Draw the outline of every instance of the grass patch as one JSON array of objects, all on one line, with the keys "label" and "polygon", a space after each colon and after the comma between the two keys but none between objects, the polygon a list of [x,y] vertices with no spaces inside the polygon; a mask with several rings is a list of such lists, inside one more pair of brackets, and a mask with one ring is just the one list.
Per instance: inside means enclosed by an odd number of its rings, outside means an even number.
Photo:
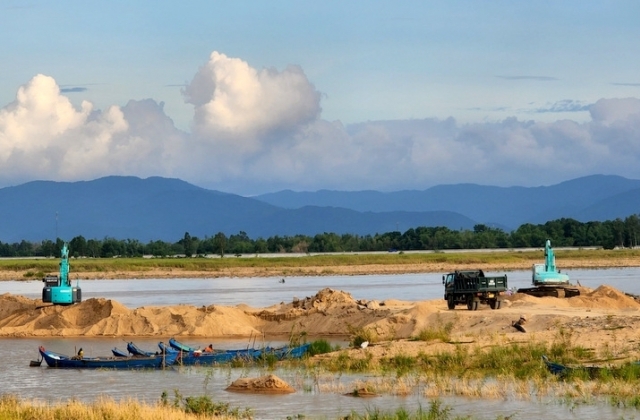
[{"label": "grass patch", "polygon": [[310,343],[309,349],[307,353],[310,356],[332,352],[334,350],[331,345],[327,340],[323,339],[319,339]]},{"label": "grass patch", "polygon": [[439,326],[435,328],[427,328],[420,330],[418,334],[414,339],[417,341],[423,341],[427,342],[434,341],[451,342],[451,332],[453,328],[453,322],[448,322],[443,326]]},{"label": "grass patch", "polygon": [[162,393],[160,401],[160,407],[172,407],[183,411],[188,414],[193,414],[198,416],[198,418],[207,417],[243,419],[249,419],[253,417],[250,409],[241,410],[238,408],[231,408],[229,403],[219,402],[214,402],[209,396],[192,396],[184,397],[176,390],[174,390],[174,397],[173,401],[169,401],[167,392]]},{"label": "grass patch", "polygon": [[352,347],[361,347],[365,343],[374,343],[378,340],[378,336],[376,332],[372,329],[368,328],[355,328],[351,326],[348,326],[348,330],[350,335],[350,340],[349,345]]},{"label": "grass patch", "polygon": [[387,411],[377,408],[369,409],[364,413],[353,412],[343,419],[348,420],[433,420],[469,419],[469,417],[453,417],[451,406],[444,406],[442,402],[436,399],[429,402],[429,408],[424,410],[421,406],[414,411],[410,411],[402,407],[398,408],[394,411]]},{"label": "grass patch", "polygon": [[35,271],[29,270],[23,274],[23,277],[26,279],[41,279],[45,277],[45,273],[41,271]]},{"label": "grass patch", "polygon": [[162,400],[156,404],[150,405],[133,400],[117,402],[107,398],[102,398],[92,403],[83,403],[73,400],[54,403],[35,401],[22,401],[18,397],[10,395],[2,395],[0,399],[0,420],[22,420],[27,419],[50,420],[73,420],[96,419],[125,420],[195,420],[204,418],[203,416],[213,412],[218,413],[217,419],[251,418],[250,411],[230,408],[228,404],[211,402],[207,397],[184,398],[178,397],[171,403]]}]

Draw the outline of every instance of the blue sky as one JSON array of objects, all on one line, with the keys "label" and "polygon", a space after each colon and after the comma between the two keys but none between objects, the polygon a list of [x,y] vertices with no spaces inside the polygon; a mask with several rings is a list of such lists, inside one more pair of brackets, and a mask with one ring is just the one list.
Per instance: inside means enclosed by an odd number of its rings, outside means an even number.
[{"label": "blue sky", "polygon": [[37,179],[65,181],[87,180],[109,175],[162,176],[180,178],[200,186],[245,195],[288,189],[299,190],[425,189],[437,184],[470,182],[488,185],[547,185],[595,173],[615,174],[631,178],[640,177],[640,24],[640,3],[632,1],[583,2],[573,1],[361,1],[105,2],[8,0],[0,3],[0,57],[0,188]]}]

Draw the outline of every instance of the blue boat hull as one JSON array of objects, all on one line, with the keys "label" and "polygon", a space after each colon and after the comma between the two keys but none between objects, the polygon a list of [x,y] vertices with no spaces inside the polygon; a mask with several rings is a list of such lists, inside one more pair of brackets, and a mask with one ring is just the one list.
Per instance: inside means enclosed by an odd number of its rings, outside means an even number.
[{"label": "blue boat hull", "polygon": [[213,352],[203,352],[187,345],[183,344],[172,338],[170,338],[169,345],[181,354],[175,364],[190,365],[211,365],[228,363],[234,360],[256,361],[267,355],[272,354],[279,360],[290,358],[301,358],[308,350],[311,344],[306,344],[295,347],[291,347],[287,346],[279,348],[251,349],[225,350],[217,350]]},{"label": "blue boat hull", "polygon": [[177,358],[177,354],[163,354],[150,357],[73,357],[49,351],[48,352],[42,345],[39,349],[41,355],[49,367],[60,368],[105,369],[151,369],[162,368],[172,365]]}]

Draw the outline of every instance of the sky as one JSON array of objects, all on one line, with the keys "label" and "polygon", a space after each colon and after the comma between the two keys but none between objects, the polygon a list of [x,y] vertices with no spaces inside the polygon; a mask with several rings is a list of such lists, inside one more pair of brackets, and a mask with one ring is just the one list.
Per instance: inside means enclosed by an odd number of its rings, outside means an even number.
[{"label": "sky", "polygon": [[439,1],[308,1],[304,0],[234,1],[77,1],[3,0],[0,4],[0,170],[0,188],[36,180],[81,181],[112,175],[178,178],[199,186],[247,196],[289,189],[296,191],[424,190],[435,185],[465,183],[501,186],[542,186],[599,173],[640,179],[640,1],[587,1],[461,0]]}]

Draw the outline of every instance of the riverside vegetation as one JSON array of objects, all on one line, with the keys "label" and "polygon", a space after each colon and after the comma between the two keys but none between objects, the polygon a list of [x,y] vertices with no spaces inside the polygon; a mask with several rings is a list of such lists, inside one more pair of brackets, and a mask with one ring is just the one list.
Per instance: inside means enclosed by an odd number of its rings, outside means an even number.
[{"label": "riverside vegetation", "polygon": [[[62,403],[43,403],[35,401],[23,401],[13,396],[0,396],[0,417],[4,420],[104,420],[196,420],[213,418],[222,420],[233,419],[249,419],[253,417],[250,409],[244,409],[230,408],[228,404],[213,402],[209,397],[185,398],[177,394],[172,403],[164,393],[160,401],[156,404],[151,405],[132,400],[117,402],[107,399],[102,399],[93,403],[85,404],[74,401]],[[352,412],[342,419],[346,420],[407,420],[411,419],[422,420],[444,420],[463,419],[463,417],[453,417],[451,407],[446,407],[438,400],[432,400],[427,409],[419,408],[413,412],[400,408],[394,411],[383,411],[379,409],[369,410],[363,413]],[[304,415],[287,416],[287,419],[304,419]]]},{"label": "riverside vegetation", "polygon": [[[71,256],[78,257],[109,258],[117,256],[131,257],[149,255],[160,257],[180,254],[188,256],[212,254],[227,255],[277,253],[308,253],[386,251],[392,249],[399,250],[439,250],[544,247],[545,240],[550,239],[555,247],[602,247],[607,249],[638,246],[637,240],[640,236],[640,215],[633,214],[623,219],[603,221],[580,222],[574,219],[563,218],[536,225],[527,223],[510,232],[482,224],[475,225],[472,230],[452,230],[444,226],[430,227],[420,226],[411,228],[402,233],[398,231],[361,235],[346,233],[340,234],[329,232],[320,233],[310,236],[299,234],[252,239],[244,231],[228,236],[222,232],[201,239],[186,232],[177,242],[151,241],[145,244],[134,238],[123,240],[107,237],[102,240],[85,238],[81,235],[70,239]],[[47,240],[32,243],[25,240],[13,243],[0,243],[0,257],[19,257],[59,255],[63,240],[58,237],[55,241]]]},{"label": "riverside vegetation", "polygon": [[[324,275],[355,275],[359,274],[441,272],[468,267],[487,270],[529,270],[532,264],[540,262],[540,250],[500,250],[502,251],[394,253],[360,254],[355,253],[310,255],[296,257],[283,255],[268,258],[258,255],[222,258],[71,258],[72,276],[85,279],[100,278],[169,278],[192,277],[250,277]],[[640,249],[576,249],[572,250],[556,250],[556,258],[562,262],[562,268],[640,267]],[[58,258],[35,259],[30,258],[0,260],[0,280],[37,279],[58,270]]]}]

